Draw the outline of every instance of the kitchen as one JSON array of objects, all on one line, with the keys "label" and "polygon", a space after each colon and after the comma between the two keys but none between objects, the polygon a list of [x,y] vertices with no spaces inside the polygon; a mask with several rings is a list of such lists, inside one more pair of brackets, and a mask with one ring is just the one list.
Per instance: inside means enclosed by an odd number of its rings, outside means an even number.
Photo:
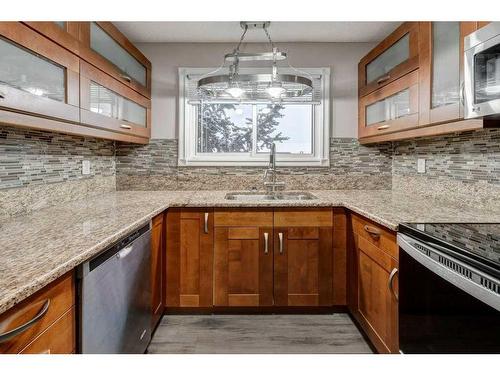
[{"label": "kitchen", "polygon": [[[435,354],[500,354],[500,23],[492,17],[472,17],[480,22],[445,16],[444,20],[400,21],[379,19],[366,21],[244,21],[154,20],[126,18],[89,16],[85,19],[50,15],[44,19],[16,16],[0,22],[0,354],[15,354],[93,354],[330,354],[332,363],[347,354]],[[410,360],[415,355],[382,356]]]}]

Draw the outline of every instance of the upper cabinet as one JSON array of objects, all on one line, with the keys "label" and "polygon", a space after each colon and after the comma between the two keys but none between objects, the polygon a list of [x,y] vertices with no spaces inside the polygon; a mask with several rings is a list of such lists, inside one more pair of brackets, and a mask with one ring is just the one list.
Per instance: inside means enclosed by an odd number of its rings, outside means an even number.
[{"label": "upper cabinet", "polygon": [[361,60],[358,67],[359,91],[359,96],[364,96],[396,80],[406,74],[418,68],[418,23],[414,22],[408,22],[403,24],[390,35]]},{"label": "upper cabinet", "polygon": [[485,25],[481,22],[408,22],[403,24],[362,59],[359,64],[359,107],[358,136],[361,143],[371,143],[442,134],[483,128],[485,124],[482,119],[476,120],[464,120],[463,85],[463,71],[464,37]]},{"label": "upper cabinet", "polygon": [[0,22],[0,122],[11,125],[135,143],[147,143],[150,137],[151,111],[151,64],[111,23],[107,22]]},{"label": "upper cabinet", "polygon": [[79,121],[79,58],[20,22],[0,22],[0,107],[14,111],[33,114],[55,119],[74,122]]},{"label": "upper cabinet", "polygon": [[146,97],[151,98],[151,64],[143,54],[127,39],[120,32],[111,22],[89,22],[81,24],[79,33],[81,41],[86,48],[82,48],[80,55],[83,59],[96,66],[119,81]]}]

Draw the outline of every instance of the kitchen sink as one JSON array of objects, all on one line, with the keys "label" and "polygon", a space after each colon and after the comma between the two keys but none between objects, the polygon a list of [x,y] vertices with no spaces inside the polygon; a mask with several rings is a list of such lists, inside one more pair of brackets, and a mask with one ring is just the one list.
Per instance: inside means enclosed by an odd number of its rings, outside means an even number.
[{"label": "kitchen sink", "polygon": [[288,200],[313,200],[318,198],[311,193],[305,192],[277,192],[273,193],[257,192],[235,192],[233,193],[226,193],[225,199],[229,200],[242,201],[250,201],[277,200],[281,201]]}]

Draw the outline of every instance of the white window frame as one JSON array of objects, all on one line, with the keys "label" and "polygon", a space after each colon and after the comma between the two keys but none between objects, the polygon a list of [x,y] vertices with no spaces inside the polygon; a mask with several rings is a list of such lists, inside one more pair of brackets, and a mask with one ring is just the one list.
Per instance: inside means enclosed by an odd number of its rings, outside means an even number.
[{"label": "white window frame", "polygon": [[[179,133],[178,166],[264,166],[268,164],[269,156],[265,153],[242,153],[197,154],[197,119],[195,106],[188,103],[189,99],[186,94],[189,75],[200,75],[212,72],[217,68],[190,68],[180,67],[179,72],[179,108],[178,112],[179,118]],[[313,154],[298,154],[278,153],[276,164],[282,166],[297,166],[306,167],[310,166],[329,167],[329,139],[330,123],[329,118],[330,98],[329,94],[330,84],[330,68],[301,68],[299,69],[313,75],[321,75],[321,103],[313,106]],[[241,68],[240,73],[261,72],[263,68]],[[293,74],[294,70],[281,68],[280,72]],[[256,141],[256,132],[253,132],[253,141]]]}]

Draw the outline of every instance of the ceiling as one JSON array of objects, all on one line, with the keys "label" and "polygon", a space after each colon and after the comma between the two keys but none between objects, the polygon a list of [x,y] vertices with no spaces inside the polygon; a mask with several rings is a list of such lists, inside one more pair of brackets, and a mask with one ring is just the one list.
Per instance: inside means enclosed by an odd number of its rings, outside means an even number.
[{"label": "ceiling", "polygon": [[[378,42],[393,31],[402,22],[272,22],[269,31],[274,42]],[[138,43],[145,42],[238,42],[242,31],[239,22],[113,22],[132,42]],[[265,34],[260,30],[249,30],[244,40],[250,42],[266,42]]]}]

